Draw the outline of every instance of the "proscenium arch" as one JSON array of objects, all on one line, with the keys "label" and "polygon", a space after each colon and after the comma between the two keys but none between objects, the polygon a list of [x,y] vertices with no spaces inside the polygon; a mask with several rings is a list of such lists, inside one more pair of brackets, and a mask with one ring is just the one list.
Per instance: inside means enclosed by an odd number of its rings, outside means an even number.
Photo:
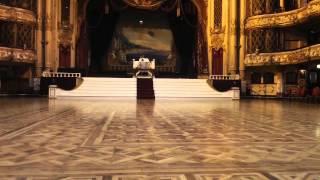
[{"label": "proscenium arch", "polygon": [[[207,4],[206,0],[189,0],[194,4],[197,9],[198,15],[198,22],[204,26],[206,30],[207,22]],[[83,6],[78,8],[82,8],[82,12],[84,12],[82,16],[82,19],[86,17],[87,16],[86,12],[87,14],[86,10],[90,1],[91,0],[82,0],[83,2]]]},{"label": "proscenium arch", "polygon": [[[207,22],[208,18],[207,13],[207,4],[206,0],[190,0],[196,9],[197,10],[198,28],[196,36],[197,40],[197,45],[196,43],[197,49],[197,65],[196,63],[197,70],[198,75],[207,75],[209,70],[208,63],[209,65],[208,58],[208,54],[207,33]],[[84,23],[86,22],[87,14],[87,9],[89,4],[91,0],[79,0],[79,5],[81,5],[77,7],[82,9],[77,12],[82,12],[82,14],[78,14],[78,27],[81,28]],[[82,29],[79,29],[77,33],[77,42],[81,42],[79,41],[83,35],[80,33],[82,33]],[[79,49],[77,47],[77,54],[79,53]],[[77,55],[77,57],[82,57],[79,55]],[[80,47],[80,51],[81,53],[81,49]]]}]

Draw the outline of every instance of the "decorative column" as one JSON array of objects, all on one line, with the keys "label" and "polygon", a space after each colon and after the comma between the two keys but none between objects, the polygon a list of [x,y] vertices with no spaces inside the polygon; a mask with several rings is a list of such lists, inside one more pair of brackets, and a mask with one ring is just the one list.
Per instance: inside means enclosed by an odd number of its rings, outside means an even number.
[{"label": "decorative column", "polygon": [[240,16],[240,61],[239,65],[240,75],[241,79],[244,79],[245,75],[245,64],[244,64],[246,52],[246,45],[247,35],[245,31],[245,23],[247,8],[246,10],[247,4],[246,6],[247,1],[241,1],[240,8],[241,9]]},{"label": "decorative column", "polygon": [[42,32],[43,26],[43,18],[42,13],[43,15],[42,9],[42,5],[44,0],[38,0],[37,3],[38,3],[37,6],[38,26],[37,24],[36,35],[35,48],[37,51],[37,60],[35,66],[35,75],[36,77],[40,77],[42,72],[43,66],[42,68],[43,56],[44,58],[43,53],[44,53],[42,47],[42,36],[43,30]]},{"label": "decorative column", "polygon": [[48,70],[53,70],[51,69],[52,61],[52,49],[53,51],[52,44],[52,24],[52,5],[53,1],[49,1],[45,0],[43,1],[47,1],[46,4],[46,12],[45,16],[46,18],[45,22],[45,27],[46,41],[44,42],[46,46],[45,47],[45,69]]},{"label": "decorative column", "polygon": [[58,25],[57,21],[58,7],[57,5],[58,1],[47,1],[47,11],[46,16],[47,14],[46,29],[46,41],[47,39],[46,45],[46,69],[49,70],[56,71],[57,67],[58,53],[58,44],[57,39],[58,41],[57,30],[57,25]]},{"label": "decorative column", "polygon": [[74,68],[75,68],[76,51],[76,30],[79,29],[75,26],[79,25],[76,23],[78,22],[77,15],[78,1],[76,0],[71,0],[71,17],[70,21],[72,32],[72,36],[71,53],[71,67]]},{"label": "decorative column", "polygon": [[228,52],[229,50],[228,67],[228,73],[232,74],[236,74],[236,73],[237,67],[236,69],[237,62],[236,64],[237,59],[236,54],[237,49],[236,44],[237,46],[236,28],[237,9],[236,5],[236,1],[232,1],[229,3],[231,3],[229,7],[231,8],[230,13],[229,32],[229,45]]}]

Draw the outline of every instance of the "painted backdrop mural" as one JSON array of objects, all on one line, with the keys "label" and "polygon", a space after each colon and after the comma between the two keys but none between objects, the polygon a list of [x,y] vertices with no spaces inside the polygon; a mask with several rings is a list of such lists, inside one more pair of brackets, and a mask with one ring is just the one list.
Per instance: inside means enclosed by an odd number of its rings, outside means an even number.
[{"label": "painted backdrop mural", "polygon": [[173,35],[166,17],[165,14],[157,13],[139,12],[131,12],[120,15],[109,51],[106,59],[105,66],[109,70],[124,70],[132,66],[132,59],[139,59],[139,57],[146,57],[151,59],[155,59],[158,71],[167,72],[176,72],[177,63],[176,50]]}]

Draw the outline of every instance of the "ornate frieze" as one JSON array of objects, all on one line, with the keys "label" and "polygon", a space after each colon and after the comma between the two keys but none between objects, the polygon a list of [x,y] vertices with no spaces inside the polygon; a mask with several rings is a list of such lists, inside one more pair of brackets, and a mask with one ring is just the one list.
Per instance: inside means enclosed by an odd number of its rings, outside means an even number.
[{"label": "ornate frieze", "polygon": [[35,62],[36,58],[36,52],[31,50],[16,49],[14,48],[0,47],[0,61],[4,61],[15,62],[29,63],[31,64]]},{"label": "ornate frieze", "polygon": [[28,23],[36,23],[37,19],[36,16],[33,11],[27,10],[24,9],[11,7],[0,5],[0,20],[11,21],[21,22]]},{"label": "ornate frieze", "polygon": [[251,95],[258,96],[276,96],[277,94],[277,89],[276,84],[253,84],[249,85],[251,86]]},{"label": "ornate frieze", "polygon": [[248,29],[264,28],[273,27],[285,27],[294,25],[302,23],[309,19],[311,17],[316,16],[320,16],[320,0],[313,0],[306,6],[302,8],[286,12],[273,14],[268,14],[253,16],[248,18],[245,26],[247,30]]},{"label": "ornate frieze", "polygon": [[300,49],[292,51],[282,52],[268,53],[264,53],[248,54],[245,59],[245,65],[248,66],[253,66],[274,65],[281,65],[296,64],[305,62],[316,59],[316,60],[320,58],[320,44],[316,44],[318,45],[315,45]]}]

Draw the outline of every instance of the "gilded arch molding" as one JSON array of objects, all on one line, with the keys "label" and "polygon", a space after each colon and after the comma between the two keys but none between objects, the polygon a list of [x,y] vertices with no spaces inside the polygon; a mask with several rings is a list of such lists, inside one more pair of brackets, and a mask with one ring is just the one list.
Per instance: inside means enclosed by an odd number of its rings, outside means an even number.
[{"label": "gilded arch molding", "polygon": [[308,5],[302,8],[286,12],[273,14],[268,14],[253,16],[248,18],[244,28],[248,29],[266,28],[269,27],[285,27],[303,23],[309,19],[311,17],[320,17],[320,0],[314,0],[310,2],[309,1]]},{"label": "gilded arch molding", "polygon": [[34,24],[38,21],[37,20],[36,16],[33,11],[28,10],[19,8],[4,6],[5,5],[0,5],[0,20],[8,21],[12,21],[26,23],[30,23]]}]

